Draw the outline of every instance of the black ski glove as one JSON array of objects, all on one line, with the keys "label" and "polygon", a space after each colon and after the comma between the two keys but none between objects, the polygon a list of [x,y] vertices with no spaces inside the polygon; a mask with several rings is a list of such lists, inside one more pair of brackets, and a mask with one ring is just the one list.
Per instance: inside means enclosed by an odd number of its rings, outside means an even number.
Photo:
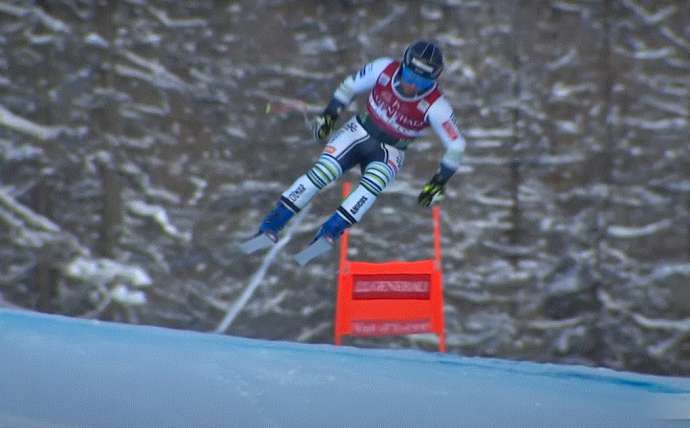
[{"label": "black ski glove", "polygon": [[418,198],[418,203],[425,207],[429,207],[432,203],[443,195],[444,191],[445,183],[440,180],[439,174],[435,174],[432,178],[423,188]]},{"label": "black ski glove", "polygon": [[456,170],[446,167],[442,162],[439,170],[423,188],[418,198],[418,204],[428,208],[432,203],[440,199],[444,193],[445,185],[455,172]]},{"label": "black ski glove", "polygon": [[322,142],[327,139],[333,130],[340,112],[345,105],[333,97],[322,114],[316,117],[313,128],[313,133],[315,140]]}]

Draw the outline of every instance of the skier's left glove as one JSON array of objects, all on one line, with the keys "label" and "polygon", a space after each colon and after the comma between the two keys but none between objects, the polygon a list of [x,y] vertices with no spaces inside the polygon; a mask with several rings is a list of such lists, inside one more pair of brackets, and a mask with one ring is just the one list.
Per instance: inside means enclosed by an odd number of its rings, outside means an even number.
[{"label": "skier's left glove", "polygon": [[322,142],[326,140],[333,130],[340,112],[344,106],[344,104],[333,97],[322,114],[318,116],[315,120],[313,128],[313,133],[315,140]]},{"label": "skier's left glove", "polygon": [[418,198],[418,203],[425,207],[429,207],[436,201],[441,199],[443,195],[445,186],[448,181],[455,173],[455,169],[447,167],[442,161],[437,172],[427,184],[423,188]]},{"label": "skier's left glove", "polygon": [[441,179],[440,174],[436,173],[432,178],[427,184],[425,184],[418,198],[418,203],[425,207],[429,207],[436,200],[440,199],[443,195],[446,182]]}]

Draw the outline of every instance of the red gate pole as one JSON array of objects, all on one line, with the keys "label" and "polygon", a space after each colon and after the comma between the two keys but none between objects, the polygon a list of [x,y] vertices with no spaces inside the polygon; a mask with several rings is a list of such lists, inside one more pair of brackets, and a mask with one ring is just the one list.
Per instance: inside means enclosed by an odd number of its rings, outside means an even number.
[{"label": "red gate pole", "polygon": [[438,335],[440,352],[446,352],[445,334],[443,288],[443,277],[441,243],[441,218],[440,207],[437,205],[432,208],[433,230],[434,252],[435,268],[436,272],[435,273],[438,283],[438,298],[440,302],[440,313],[438,314],[440,327]]},{"label": "red gate pole", "polygon": [[[339,265],[341,272],[345,265],[348,260],[349,236],[349,229],[345,229],[345,230],[340,240],[340,246]],[[342,192],[342,196],[344,200],[347,197],[351,191],[351,182],[347,181],[343,183]]]},{"label": "red gate pole", "polygon": [[434,252],[434,259],[438,264],[438,268],[440,271],[442,267],[441,264],[442,257],[441,248],[441,220],[440,207],[437,205],[432,208],[433,228]]},{"label": "red gate pole", "polygon": [[[340,239],[340,246],[339,263],[337,287],[337,301],[342,301],[340,294],[345,291],[345,282],[347,273],[349,270],[348,265],[349,233],[349,229],[346,229]],[[338,312],[342,310],[337,303],[336,306],[336,321],[334,324],[334,331],[335,329],[334,339],[335,345],[341,345],[342,342],[340,333],[339,324],[342,315]],[[344,200],[347,197],[351,191],[351,183],[348,181],[344,181],[342,189],[342,196]]]}]

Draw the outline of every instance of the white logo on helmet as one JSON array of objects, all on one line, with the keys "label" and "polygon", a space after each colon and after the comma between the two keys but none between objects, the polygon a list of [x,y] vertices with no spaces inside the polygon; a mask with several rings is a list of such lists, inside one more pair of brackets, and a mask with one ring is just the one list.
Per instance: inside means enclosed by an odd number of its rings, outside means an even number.
[{"label": "white logo on helmet", "polygon": [[416,58],[412,58],[411,63],[414,66],[428,73],[432,73],[434,72],[434,68]]}]

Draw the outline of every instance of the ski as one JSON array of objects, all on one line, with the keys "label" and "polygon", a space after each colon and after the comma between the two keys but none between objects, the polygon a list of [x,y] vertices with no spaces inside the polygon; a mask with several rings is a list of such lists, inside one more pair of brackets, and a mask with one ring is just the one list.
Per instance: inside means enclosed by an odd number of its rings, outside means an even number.
[{"label": "ski", "polygon": [[239,249],[245,254],[250,254],[255,252],[269,247],[276,243],[272,237],[265,233],[260,233],[249,239],[245,241],[238,244]]},{"label": "ski", "polygon": [[310,261],[315,258],[329,251],[333,247],[333,243],[328,239],[323,236],[312,243],[294,256],[294,260],[301,266],[303,266]]}]

